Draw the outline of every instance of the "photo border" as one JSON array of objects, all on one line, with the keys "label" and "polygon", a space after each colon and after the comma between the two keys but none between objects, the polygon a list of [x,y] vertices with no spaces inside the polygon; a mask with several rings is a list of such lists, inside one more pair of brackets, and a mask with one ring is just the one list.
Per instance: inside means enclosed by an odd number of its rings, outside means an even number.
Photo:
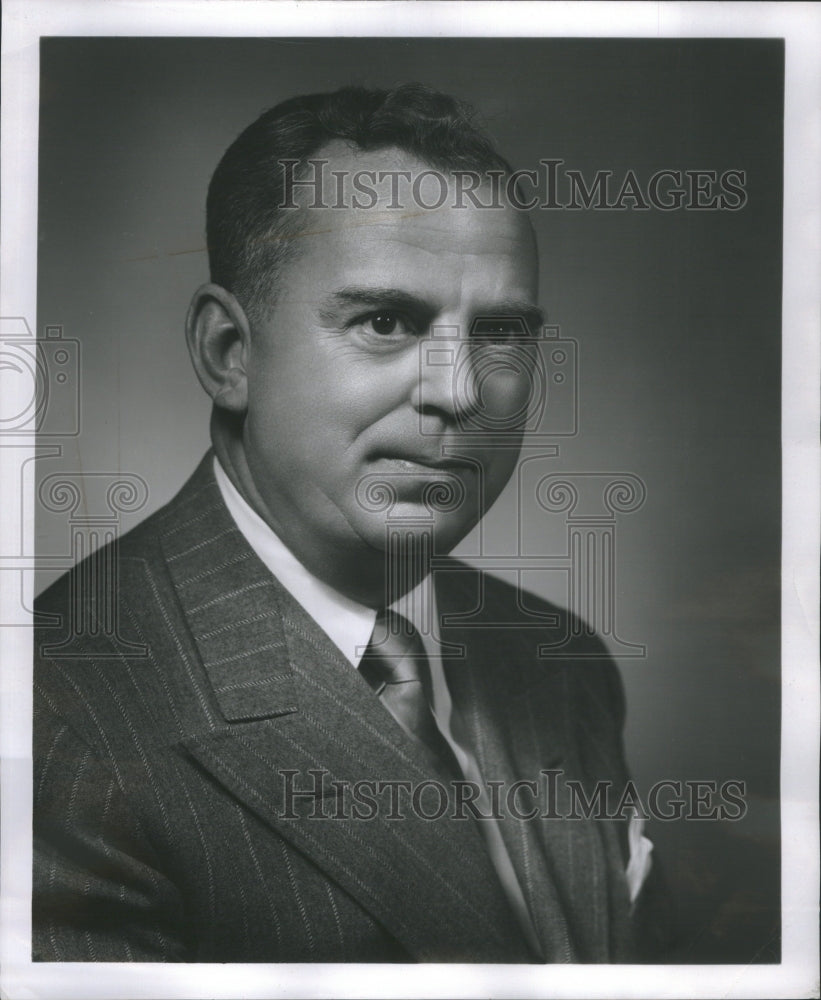
[{"label": "photo border", "polygon": [[[783,960],[778,965],[665,966],[313,965],[164,965],[149,963],[30,963],[31,826],[31,635],[27,629],[3,629],[0,719],[2,834],[0,841],[0,960],[3,997],[154,998],[321,996],[326,997],[615,997],[785,997],[817,995],[818,984],[818,704],[819,403],[821,267],[821,200],[817,179],[821,174],[821,7],[800,3],[681,3],[403,2],[368,4],[315,0],[311,5],[283,0],[188,0],[140,4],[122,0],[8,0],[3,8],[2,183],[2,276],[0,317],[24,317],[36,331],[39,38],[46,35],[89,36],[425,36],[723,38],[780,37],[786,39],[783,304],[782,739],[781,767]],[[0,479],[5,503],[16,502],[9,473],[25,449],[34,455],[33,439],[14,439],[15,459],[0,447]],[[34,497],[25,498],[23,533],[33,537]],[[18,538],[3,537],[4,551],[24,551]],[[0,611],[19,596],[0,590]]]}]

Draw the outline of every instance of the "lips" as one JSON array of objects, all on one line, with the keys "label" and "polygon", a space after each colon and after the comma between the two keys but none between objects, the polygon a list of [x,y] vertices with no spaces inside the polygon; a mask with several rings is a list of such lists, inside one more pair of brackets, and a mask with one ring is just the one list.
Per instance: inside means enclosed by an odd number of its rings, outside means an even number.
[{"label": "lips", "polygon": [[394,469],[398,471],[427,473],[460,472],[475,471],[474,465],[466,460],[449,456],[401,450],[392,450],[374,455],[371,461],[375,466]]}]

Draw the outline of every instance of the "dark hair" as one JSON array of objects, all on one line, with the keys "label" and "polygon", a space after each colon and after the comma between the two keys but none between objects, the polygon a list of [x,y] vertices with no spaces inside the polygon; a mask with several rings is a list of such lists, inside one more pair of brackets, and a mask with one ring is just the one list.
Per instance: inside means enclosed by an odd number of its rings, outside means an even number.
[{"label": "dark hair", "polygon": [[246,308],[256,308],[271,291],[272,282],[286,257],[301,212],[282,210],[285,173],[282,160],[304,161],[334,139],[346,140],[364,151],[396,147],[441,170],[500,170],[511,174],[512,166],[497,153],[489,137],[474,124],[474,109],[451,97],[418,84],[405,84],[389,91],[347,87],[328,94],[298,96],[274,106],[246,128],[224,154],[212,178],[207,197],[207,241],[211,279],[232,292]]}]

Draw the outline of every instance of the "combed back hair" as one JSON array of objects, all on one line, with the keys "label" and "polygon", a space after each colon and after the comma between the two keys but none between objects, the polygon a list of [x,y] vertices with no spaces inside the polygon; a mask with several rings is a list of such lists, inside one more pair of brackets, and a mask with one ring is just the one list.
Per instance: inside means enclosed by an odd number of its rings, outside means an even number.
[{"label": "combed back hair", "polygon": [[232,292],[249,313],[259,315],[265,303],[274,301],[277,272],[292,253],[301,212],[278,207],[286,203],[284,160],[301,161],[291,177],[298,179],[307,173],[306,161],[333,140],[344,140],[366,152],[395,146],[436,169],[447,171],[461,170],[513,172],[509,163],[496,151],[490,138],[474,123],[475,113],[470,106],[415,82],[384,91],[349,86],[331,93],[300,96],[284,101],[264,113],[242,133],[225,152],[210,182],[207,201],[207,241],[211,280]]}]

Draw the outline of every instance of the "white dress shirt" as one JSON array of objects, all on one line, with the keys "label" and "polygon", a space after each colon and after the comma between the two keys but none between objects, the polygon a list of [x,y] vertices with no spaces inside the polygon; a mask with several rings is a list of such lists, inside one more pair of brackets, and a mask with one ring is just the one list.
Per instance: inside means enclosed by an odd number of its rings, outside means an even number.
[{"label": "white dress shirt", "polygon": [[[324,631],[354,668],[358,667],[372,634],[377,612],[348,598],[320,580],[307,570],[275,533],[245,501],[215,457],[214,472],[224,501],[238,528],[262,562]],[[411,592],[395,602],[392,608],[410,621],[419,631],[430,663],[433,697],[432,711],[438,727],[451,747],[466,779],[476,784],[482,791],[476,803],[484,816],[492,813],[487,790],[472,750],[455,739],[452,730],[455,711],[447,685],[438,644],[426,623],[437,621],[434,589],[429,576]],[[487,849],[504,891],[528,941],[538,956],[541,951],[522,890],[496,820],[483,820],[478,825],[485,839]],[[629,837],[631,854],[627,872],[632,902],[649,869],[649,842],[641,835],[640,820],[631,820]]]}]

